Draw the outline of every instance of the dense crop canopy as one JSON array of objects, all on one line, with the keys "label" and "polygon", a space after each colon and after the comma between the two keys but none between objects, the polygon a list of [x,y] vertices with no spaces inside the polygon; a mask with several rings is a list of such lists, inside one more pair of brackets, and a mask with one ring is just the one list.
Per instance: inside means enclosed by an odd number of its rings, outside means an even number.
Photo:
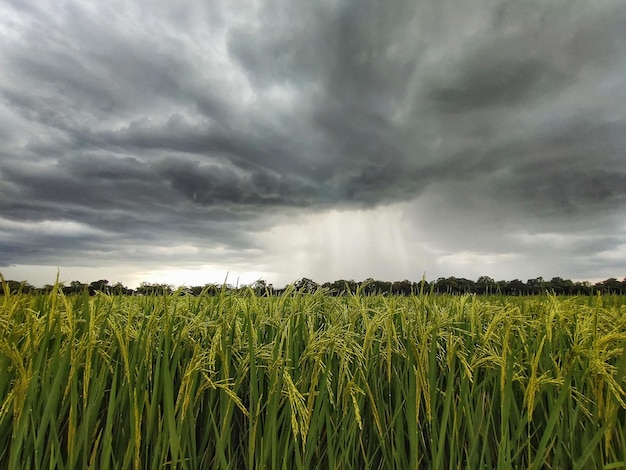
[{"label": "dense crop canopy", "polygon": [[626,468],[626,298],[615,296],[577,298],[537,297],[521,298],[425,295],[402,297],[352,295],[344,297],[288,292],[279,297],[256,297],[253,292],[212,296],[65,296],[57,289],[45,295],[10,294],[0,298],[0,468],[300,468]]}]

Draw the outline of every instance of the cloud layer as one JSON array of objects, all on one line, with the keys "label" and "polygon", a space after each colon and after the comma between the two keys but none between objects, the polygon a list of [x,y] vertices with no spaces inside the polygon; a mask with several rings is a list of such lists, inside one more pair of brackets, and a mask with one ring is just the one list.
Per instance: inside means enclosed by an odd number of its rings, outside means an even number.
[{"label": "cloud layer", "polygon": [[[0,265],[98,266],[128,263],[144,266],[198,265],[208,262],[294,277],[307,274],[276,260],[284,255],[263,236],[298,219],[303,227],[329,220],[333,210],[373,220],[380,209],[402,215],[402,244],[423,246],[423,270],[455,272],[470,260],[481,269],[504,261],[513,278],[533,267],[543,268],[546,259],[572,277],[618,275],[626,270],[623,248],[626,243],[626,43],[626,7],[621,1],[563,2],[472,0],[457,6],[439,1],[265,1],[246,4],[179,2],[25,2],[11,0],[0,6],[0,211]],[[150,247],[194,246],[192,252],[151,253]],[[381,260],[360,267],[364,278]],[[390,242],[381,233],[374,246]],[[406,274],[389,267],[388,276]],[[335,243],[322,232],[321,243]],[[289,228],[282,236],[298,236]]]}]

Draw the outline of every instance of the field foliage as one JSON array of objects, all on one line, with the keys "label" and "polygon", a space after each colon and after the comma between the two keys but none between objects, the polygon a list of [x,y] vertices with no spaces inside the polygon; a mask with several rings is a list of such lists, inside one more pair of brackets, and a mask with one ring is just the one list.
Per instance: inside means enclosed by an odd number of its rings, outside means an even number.
[{"label": "field foliage", "polygon": [[58,288],[45,295],[8,294],[0,298],[0,469],[78,468],[369,469],[416,468],[450,469],[515,468],[626,469],[626,298],[617,296],[577,297],[486,297],[421,294],[407,297],[351,295],[333,298],[320,291],[308,295],[287,290],[281,297],[256,297],[253,292],[194,297],[177,294],[166,296],[65,295]]}]

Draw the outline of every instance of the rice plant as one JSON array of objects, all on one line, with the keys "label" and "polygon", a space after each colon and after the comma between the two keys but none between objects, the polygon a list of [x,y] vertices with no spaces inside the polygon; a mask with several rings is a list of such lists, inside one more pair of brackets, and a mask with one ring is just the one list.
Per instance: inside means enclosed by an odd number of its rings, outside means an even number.
[{"label": "rice plant", "polygon": [[528,298],[431,295],[426,293],[409,297],[351,295],[334,298],[321,291],[309,295],[289,290],[281,297],[256,297],[252,291],[243,294],[143,296],[100,295],[64,296],[59,288],[45,295],[8,294],[0,298],[0,469],[84,468],[359,469],[573,468],[626,469],[626,308],[622,300],[611,297],[586,298],[545,296]]}]

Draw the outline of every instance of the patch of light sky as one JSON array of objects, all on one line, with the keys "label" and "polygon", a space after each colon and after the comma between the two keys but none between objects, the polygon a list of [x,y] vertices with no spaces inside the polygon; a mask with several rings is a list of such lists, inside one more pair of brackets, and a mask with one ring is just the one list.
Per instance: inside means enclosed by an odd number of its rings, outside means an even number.
[{"label": "patch of light sky", "polygon": [[7,219],[0,218],[0,230],[4,230],[8,229],[34,233],[43,233],[49,236],[65,237],[72,236],[78,236],[97,235],[102,236],[107,233],[85,224],[73,221],[64,221],[46,220],[34,222],[18,222]]}]

